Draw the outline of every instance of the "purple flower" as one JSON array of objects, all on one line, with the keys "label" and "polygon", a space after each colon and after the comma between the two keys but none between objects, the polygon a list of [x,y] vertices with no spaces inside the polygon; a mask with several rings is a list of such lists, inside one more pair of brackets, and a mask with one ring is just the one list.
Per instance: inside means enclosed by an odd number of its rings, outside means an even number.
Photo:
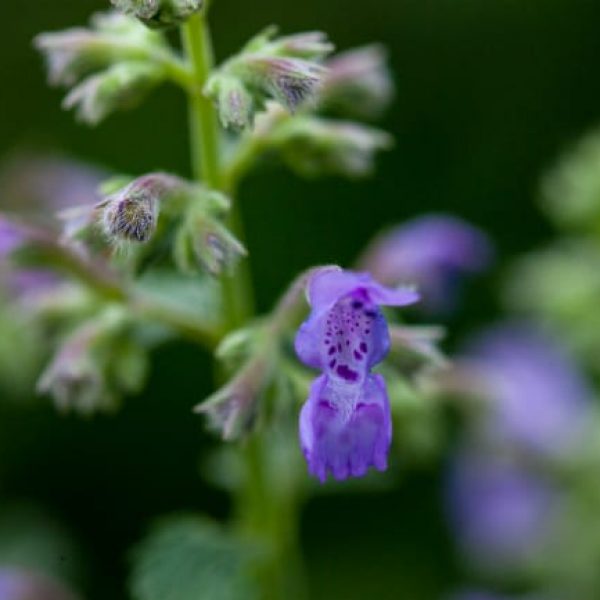
[{"label": "purple flower", "polygon": [[571,448],[581,436],[588,413],[588,403],[591,393],[583,377],[555,341],[543,335],[532,327],[519,324],[507,324],[490,330],[471,343],[468,349],[468,358],[458,361],[458,369],[464,369],[467,375],[475,378],[482,394],[488,402],[488,410],[483,413],[482,427],[487,437],[496,441],[520,444],[521,447],[548,455],[555,455]]},{"label": "purple flower", "polygon": [[323,372],[312,384],[309,397],[302,410],[300,418],[300,440],[310,473],[325,482],[329,470],[337,480],[363,476],[370,466],[385,471],[391,438],[391,424],[389,403],[383,376],[370,373],[373,366],[382,361],[389,350],[390,340],[386,321],[379,306],[404,306],[417,301],[419,296],[410,289],[388,289],[375,282],[369,274],[346,271],[336,267],[320,269],[314,274],[308,284],[308,300],[313,311],[299,329],[295,343],[296,351],[300,359],[307,365]]},{"label": "purple flower", "polygon": [[456,299],[456,285],[461,274],[481,272],[491,262],[492,250],[489,240],[480,230],[455,217],[440,214],[420,217],[395,228],[376,239],[366,251],[360,262],[360,268],[370,271],[377,280],[387,285],[395,285],[402,281],[416,282],[422,292],[423,300],[422,307],[431,312],[445,312],[452,309]]},{"label": "purple flower", "polygon": [[520,566],[539,549],[553,523],[558,496],[555,489],[543,478],[527,471],[515,463],[503,460],[478,447],[468,446],[456,456],[449,473],[449,484],[447,490],[447,503],[450,520],[463,551],[480,566],[497,570]]},{"label": "purple flower", "polygon": [[5,260],[26,241],[26,232],[23,227],[0,214],[0,259]]},{"label": "purple flower", "polygon": [[92,206],[100,200],[97,190],[103,180],[107,178],[108,174],[94,167],[64,158],[49,156],[43,154],[23,155],[18,154],[2,164],[0,171],[0,188],[6,209],[23,215],[32,216],[39,220],[41,215],[53,217],[56,212],[76,206]]}]

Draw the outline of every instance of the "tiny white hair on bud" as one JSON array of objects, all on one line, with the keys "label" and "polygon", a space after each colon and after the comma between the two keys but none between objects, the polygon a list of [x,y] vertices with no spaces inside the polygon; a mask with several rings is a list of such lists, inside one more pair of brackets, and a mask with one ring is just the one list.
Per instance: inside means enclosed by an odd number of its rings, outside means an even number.
[{"label": "tiny white hair on bud", "polygon": [[109,199],[104,211],[103,220],[105,231],[110,238],[140,242],[147,242],[156,228],[157,212],[157,204],[155,199],[147,196],[131,197]]}]

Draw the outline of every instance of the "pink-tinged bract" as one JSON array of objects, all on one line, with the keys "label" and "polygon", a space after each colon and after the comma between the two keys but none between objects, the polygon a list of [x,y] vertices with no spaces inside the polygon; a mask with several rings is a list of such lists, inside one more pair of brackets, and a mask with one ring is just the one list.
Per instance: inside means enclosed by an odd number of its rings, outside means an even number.
[{"label": "pink-tinged bract", "polygon": [[411,289],[389,289],[375,282],[368,273],[358,273],[337,268],[324,268],[316,272],[308,284],[308,298],[312,309],[308,319],[300,326],[295,343],[296,351],[300,359],[309,366],[322,371],[312,384],[309,397],[302,410],[300,420],[300,440],[310,473],[324,482],[329,472],[338,480],[363,476],[371,466],[385,471],[391,439],[391,425],[390,410],[385,383],[382,376],[371,373],[371,369],[386,357],[390,344],[387,324],[379,306],[404,306],[418,301],[418,295]]}]

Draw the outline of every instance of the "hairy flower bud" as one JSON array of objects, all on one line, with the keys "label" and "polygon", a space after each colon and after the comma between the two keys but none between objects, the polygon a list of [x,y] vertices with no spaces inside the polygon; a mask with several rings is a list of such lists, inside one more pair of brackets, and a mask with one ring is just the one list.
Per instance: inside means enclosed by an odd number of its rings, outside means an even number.
[{"label": "hairy flower bud", "polygon": [[184,271],[194,271],[199,264],[212,275],[217,275],[233,265],[241,256],[245,256],[247,252],[243,245],[237,240],[219,220],[204,210],[191,209],[177,234],[175,252],[175,259],[179,268]]},{"label": "hairy flower bud", "polygon": [[156,229],[159,212],[159,203],[186,183],[176,177],[162,173],[155,173],[139,177],[104,200],[96,207],[101,210],[100,216],[102,227],[108,239],[115,241],[122,241],[145,242],[149,240]]},{"label": "hairy flower bud", "polygon": [[302,103],[314,97],[325,71],[322,66],[301,59],[272,57],[250,56],[244,62],[244,69],[247,73],[247,77],[252,81],[268,95],[274,98],[291,112],[295,111]]},{"label": "hairy flower bud", "polygon": [[195,407],[194,412],[208,416],[211,426],[222,434],[223,439],[228,440],[237,438],[250,430],[255,419],[257,410],[257,402],[261,393],[268,384],[271,373],[271,363],[265,356],[257,355],[246,364],[230,382],[202,403]]},{"label": "hairy flower bud", "polygon": [[158,84],[162,77],[162,72],[154,65],[137,62],[122,62],[86,79],[71,90],[64,100],[63,108],[67,109],[76,108],[78,118],[82,121],[91,125],[96,125],[114,111],[130,108],[138,104],[148,91]]},{"label": "hairy flower bud", "polygon": [[64,411],[73,411],[88,415],[98,411],[110,411],[116,408],[120,395],[139,391],[144,381],[147,370],[147,360],[145,347],[133,339],[134,332],[127,314],[119,308],[110,307],[93,319],[85,322],[72,332],[63,342],[38,381],[38,392],[52,395],[58,409]]},{"label": "hairy flower bud", "polygon": [[202,9],[204,3],[203,0],[111,0],[112,5],[127,14],[134,16],[147,26],[153,28],[159,28],[170,27],[181,23],[186,20],[192,15]]},{"label": "hairy flower bud", "polygon": [[284,159],[291,168],[306,176],[317,176],[325,174],[338,174],[350,177],[361,177],[372,173],[375,153],[379,150],[389,149],[392,144],[392,137],[380,130],[350,122],[335,121],[309,116],[298,116],[275,129],[269,142],[281,151]]},{"label": "hairy flower bud", "polygon": [[379,45],[370,45],[347,51],[332,57],[326,64],[328,70],[320,91],[320,100],[323,108],[352,117],[363,118],[374,118],[379,116],[388,105],[394,95],[394,87],[387,63],[387,56],[385,50]]},{"label": "hairy flower bud", "polygon": [[94,326],[90,325],[78,330],[65,342],[42,375],[38,383],[38,392],[51,394],[59,410],[67,411],[73,409],[86,415],[97,409],[111,409],[114,404],[114,399],[105,388],[103,375],[99,363],[94,360],[91,349],[98,335],[98,330]]},{"label": "hairy flower bud", "polygon": [[219,109],[219,117],[224,128],[242,129],[250,124],[252,118],[254,101],[252,95],[238,78],[224,75],[220,77],[212,78],[207,86],[207,94],[212,97],[216,98]]},{"label": "hairy flower bud", "polygon": [[[46,58],[50,84],[72,86],[84,76],[119,62],[143,59],[153,49],[166,47],[164,37],[156,32],[152,32],[127,16],[112,12],[94,14],[89,28],[79,27],[57,32],[43,33],[34,38],[34,45]],[[123,38],[127,40],[127,44],[122,43]]]}]

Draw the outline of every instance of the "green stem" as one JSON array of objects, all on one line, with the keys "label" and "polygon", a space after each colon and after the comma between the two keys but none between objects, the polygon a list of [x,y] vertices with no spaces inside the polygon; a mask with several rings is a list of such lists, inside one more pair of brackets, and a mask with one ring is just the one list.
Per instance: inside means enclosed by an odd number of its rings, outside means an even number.
[{"label": "green stem", "polygon": [[[224,188],[220,162],[219,134],[217,115],[212,102],[202,93],[213,67],[213,51],[205,12],[192,16],[183,27],[183,38],[185,51],[192,65],[193,83],[188,89],[190,112],[191,146],[194,178],[202,180],[208,187],[230,193],[234,190]],[[222,284],[226,331],[240,327],[253,315],[253,295],[247,260],[243,262],[230,272],[223,275]],[[244,238],[242,222],[237,205],[233,198],[227,224],[233,233],[243,242]]]},{"label": "green stem", "polygon": [[[297,508],[292,498],[278,499],[276,484],[268,476],[268,457],[272,449],[264,438],[266,431],[253,436],[242,450],[246,467],[246,481],[237,492],[236,500],[240,532],[266,539],[275,552],[266,559],[260,559],[257,567],[264,598],[271,600],[292,596],[285,594],[283,581],[288,578],[283,574],[289,572],[290,562],[296,563],[295,557]],[[192,68],[193,82],[188,88],[193,168],[194,176],[211,188],[225,192],[231,197],[232,203],[227,224],[231,231],[243,242],[243,226],[239,208],[235,202],[236,174],[232,177],[227,175],[221,161],[217,115],[212,102],[204,96],[203,90],[213,67],[213,54],[205,11],[190,18],[183,28],[184,47]],[[236,268],[222,277],[225,331],[245,326],[254,315],[251,280],[247,261],[242,261]],[[252,160],[248,155],[244,160]]]},{"label": "green stem", "polygon": [[203,179],[206,185],[214,189],[220,189],[219,154],[219,135],[217,117],[211,101],[202,93],[210,74],[213,64],[213,54],[208,27],[203,13],[198,13],[190,18],[183,27],[183,42],[186,53],[191,63],[193,76],[193,81],[188,91],[190,110],[191,147],[192,155],[192,166],[194,177],[198,180]]}]

